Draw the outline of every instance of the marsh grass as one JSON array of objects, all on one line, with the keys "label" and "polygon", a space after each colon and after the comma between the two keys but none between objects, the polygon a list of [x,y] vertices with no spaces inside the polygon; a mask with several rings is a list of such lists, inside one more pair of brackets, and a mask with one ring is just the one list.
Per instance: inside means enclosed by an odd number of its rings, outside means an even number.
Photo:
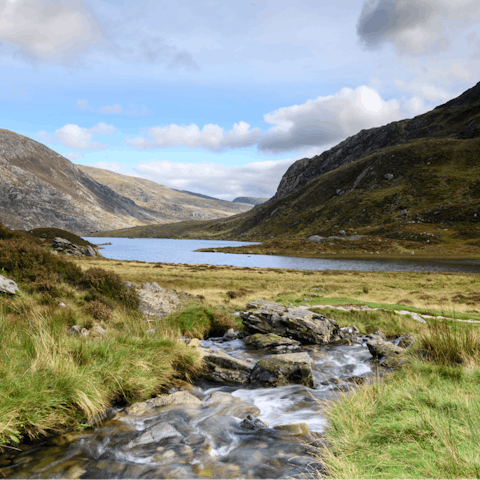
[{"label": "marsh grass", "polygon": [[172,333],[162,329],[154,333],[147,333],[147,323],[119,306],[114,310],[115,328],[111,328],[108,323],[100,322],[107,329],[108,337],[100,341],[91,340],[67,335],[66,331],[72,324],[91,325],[91,317],[83,312],[81,300],[67,302],[72,306],[66,308],[38,305],[38,293],[26,294],[20,299],[0,298],[0,337],[2,341],[2,353],[0,360],[0,449],[13,446],[24,437],[32,439],[78,427],[92,420],[113,403],[120,400],[126,402],[143,400],[163,390],[180,378],[190,378],[195,376],[200,368],[198,356],[193,350],[177,342]]}]

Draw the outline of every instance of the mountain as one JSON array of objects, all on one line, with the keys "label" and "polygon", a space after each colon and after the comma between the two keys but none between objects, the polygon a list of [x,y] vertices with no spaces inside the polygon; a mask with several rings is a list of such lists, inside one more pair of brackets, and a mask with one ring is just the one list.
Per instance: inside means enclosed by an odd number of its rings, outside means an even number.
[{"label": "mountain", "polygon": [[133,200],[139,206],[161,213],[162,217],[160,223],[168,223],[189,220],[203,220],[220,218],[247,211],[252,207],[245,203],[234,203],[214,198],[206,195],[185,191],[176,190],[145,179],[120,174],[105,170],[87,166],[77,165],[78,169],[93,178],[98,182],[107,186],[118,194]]},{"label": "mountain", "polygon": [[269,198],[249,197],[238,197],[231,201],[236,202],[254,205],[259,205],[266,202]]},{"label": "mountain", "polygon": [[[183,223],[148,230],[148,236],[160,236],[249,240],[263,240],[275,237],[284,237],[337,234],[340,229],[351,231],[361,228],[398,229],[399,225],[419,223],[446,226],[460,224],[462,235],[480,236],[475,228],[480,219],[480,82],[459,97],[422,115],[358,133],[318,156],[297,161],[285,173],[273,198],[248,212],[225,219],[208,222]],[[135,235],[142,236],[147,231],[140,227],[135,229]],[[128,229],[120,234],[128,235]]]},{"label": "mountain", "polygon": [[[101,229],[113,229],[169,222],[179,219],[173,214],[177,208],[183,215],[184,211],[178,203],[172,207],[171,211],[158,211],[147,202],[139,204],[98,181],[65,158],[38,142],[10,131],[0,129],[0,221],[9,228],[29,230],[39,227],[52,227],[59,228],[83,235],[92,233]],[[246,211],[251,206],[239,204],[235,205],[230,202],[217,201],[219,205],[233,205],[230,212]],[[227,215],[226,210],[211,208],[206,218],[219,217]],[[200,209],[194,209],[192,201],[189,218],[201,218]],[[190,195],[200,202],[207,202]]]}]

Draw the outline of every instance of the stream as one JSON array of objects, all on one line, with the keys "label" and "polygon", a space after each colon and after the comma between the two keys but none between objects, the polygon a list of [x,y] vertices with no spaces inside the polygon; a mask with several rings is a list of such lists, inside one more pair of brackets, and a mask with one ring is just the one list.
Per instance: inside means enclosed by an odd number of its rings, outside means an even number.
[{"label": "stream", "polygon": [[[154,406],[144,402],[128,408],[117,408],[110,411],[111,418],[81,432],[68,433],[31,445],[21,445],[21,452],[9,452],[0,457],[0,473],[7,478],[291,478],[319,477],[321,467],[310,453],[313,445],[321,448],[321,435],[327,425],[321,401],[338,399],[340,392],[348,391],[354,384],[353,380],[371,374],[370,362],[372,358],[366,346],[355,343],[351,346],[305,346],[301,348],[313,359],[314,388],[294,384],[271,388],[255,388],[251,385],[230,385],[200,380],[183,392],[172,390],[173,396],[185,395],[184,403]],[[241,339],[227,341],[220,338],[202,341],[202,347],[222,351],[236,358],[256,362],[265,354],[260,351],[248,349]]]}]

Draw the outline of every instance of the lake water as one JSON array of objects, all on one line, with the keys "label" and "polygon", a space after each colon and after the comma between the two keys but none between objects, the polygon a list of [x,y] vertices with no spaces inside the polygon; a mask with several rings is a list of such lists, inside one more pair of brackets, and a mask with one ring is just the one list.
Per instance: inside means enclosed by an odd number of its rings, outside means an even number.
[{"label": "lake water", "polygon": [[104,257],[112,259],[165,263],[222,265],[244,267],[276,268],[310,270],[328,270],[387,271],[420,271],[480,273],[480,262],[472,260],[429,260],[410,257],[388,261],[377,259],[335,259],[290,257],[267,255],[252,255],[206,252],[194,252],[198,249],[248,245],[255,243],[228,241],[201,240],[158,239],[146,238],[137,239],[104,237],[83,237],[94,244],[112,243],[112,245],[103,246],[101,251]]}]

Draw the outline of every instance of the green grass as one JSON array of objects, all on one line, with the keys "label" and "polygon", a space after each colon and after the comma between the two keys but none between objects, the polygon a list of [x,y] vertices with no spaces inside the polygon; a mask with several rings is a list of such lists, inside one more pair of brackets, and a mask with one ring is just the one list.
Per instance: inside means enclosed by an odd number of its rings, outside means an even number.
[{"label": "green grass", "polygon": [[320,457],[325,463],[329,477],[336,478],[480,478],[480,404],[478,400],[480,393],[480,371],[476,369],[466,369],[459,366],[443,366],[415,361],[411,365],[379,384],[365,386],[332,407],[328,412],[328,419],[331,426],[325,434],[330,447],[325,451],[319,452]]}]

